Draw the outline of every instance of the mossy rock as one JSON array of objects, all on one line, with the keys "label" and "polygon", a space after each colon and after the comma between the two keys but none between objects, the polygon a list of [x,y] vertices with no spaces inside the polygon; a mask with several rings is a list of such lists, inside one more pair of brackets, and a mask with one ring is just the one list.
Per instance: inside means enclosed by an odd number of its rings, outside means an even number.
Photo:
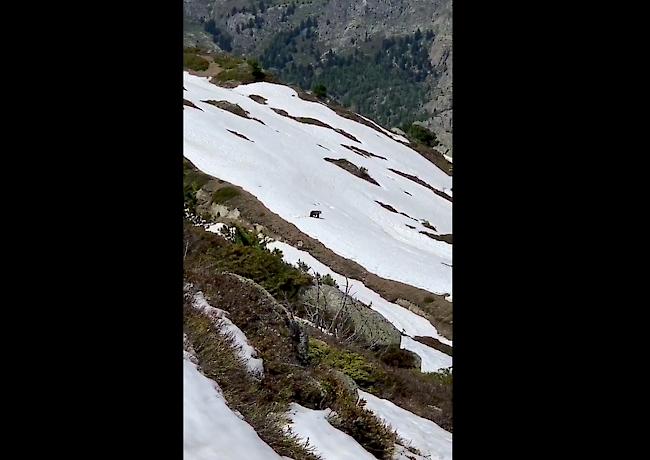
[{"label": "mossy rock", "polygon": [[[359,328],[357,334],[361,341],[378,346],[400,345],[401,341],[401,333],[387,320],[382,315],[354,299],[348,298],[346,301],[346,311],[355,328]],[[317,299],[319,307],[326,308],[330,314],[335,314],[344,298],[345,294],[336,287],[323,284],[320,284],[320,293],[317,286],[311,287],[304,291],[303,296],[304,301],[310,303],[316,303]]]}]

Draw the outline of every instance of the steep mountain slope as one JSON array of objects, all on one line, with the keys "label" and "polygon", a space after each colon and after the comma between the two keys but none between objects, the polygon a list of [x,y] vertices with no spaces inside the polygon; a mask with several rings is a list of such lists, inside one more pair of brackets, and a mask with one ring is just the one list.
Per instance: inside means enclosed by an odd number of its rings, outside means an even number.
[{"label": "steep mountain slope", "polygon": [[[451,178],[401,142],[398,136],[343,118],[324,105],[303,100],[291,89],[285,86],[266,83],[244,85],[231,89],[217,87],[205,79],[184,73],[185,98],[196,107],[185,107],[184,155],[204,172],[236,184],[251,192],[268,208],[344,257],[351,259],[380,276],[410,284],[437,294],[452,294],[451,277],[451,245],[426,235],[434,228],[433,236],[451,233]],[[250,115],[244,118],[205,101],[224,101],[237,105]],[[321,219],[309,219],[309,211],[316,208],[323,212]],[[255,102],[249,95],[264,97],[265,103]]]},{"label": "steep mountain slope", "polygon": [[261,59],[263,64],[277,73],[286,81],[309,89],[317,83],[324,83],[330,92],[345,105],[388,126],[420,120],[437,134],[443,153],[451,153],[452,111],[452,0],[318,0],[299,2],[276,0],[185,0],[186,30],[185,39],[188,46],[213,40],[215,48]]},{"label": "steep mountain slope", "polygon": [[[184,243],[185,455],[192,459],[287,458],[298,460],[368,458],[387,460],[451,459],[452,406],[451,402],[452,181],[450,164],[372,121],[284,85],[267,81],[251,83],[253,67],[229,57],[204,55],[214,72],[184,72],[184,180],[185,206]],[[387,343],[373,340],[378,321],[391,338]],[[319,310],[318,296],[325,293],[334,308]],[[354,323],[348,303],[356,302]],[[321,211],[319,217],[309,217],[313,210]]]}]

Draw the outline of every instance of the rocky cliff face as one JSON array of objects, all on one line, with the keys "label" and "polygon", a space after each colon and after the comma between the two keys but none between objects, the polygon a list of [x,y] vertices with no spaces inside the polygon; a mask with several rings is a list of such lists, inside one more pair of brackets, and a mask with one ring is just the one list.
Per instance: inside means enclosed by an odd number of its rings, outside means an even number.
[{"label": "rocky cliff face", "polygon": [[434,83],[430,102],[425,106],[432,116],[425,121],[424,125],[431,129],[437,136],[442,145],[448,149],[447,154],[452,155],[452,98],[453,90],[452,67],[452,1],[448,0],[442,4],[433,23],[434,38],[429,55],[435,72],[437,76]]},{"label": "rocky cliff face", "polygon": [[[389,52],[382,45],[383,40],[411,36],[418,31],[432,33],[432,38],[421,42],[427,49],[429,62],[426,71],[426,78],[409,78],[412,62],[400,62],[400,55],[405,48],[398,49],[392,62],[382,61],[381,66],[393,66],[399,73],[375,94],[365,87],[354,90],[369,93],[359,95],[360,99],[374,99],[374,103],[363,106],[347,103],[367,115],[385,123],[410,121],[401,116],[386,117],[383,105],[394,103],[381,98],[381,94],[389,93],[398,86],[410,85],[418,89],[407,93],[410,97],[403,97],[404,89],[397,99],[426,126],[436,133],[444,153],[451,154],[452,116],[452,0],[318,0],[299,2],[276,0],[183,0],[186,19],[186,45],[205,42],[206,38],[214,37],[218,47],[234,53],[259,58],[265,55],[274,57],[279,49],[287,49],[288,54],[275,69],[286,80],[305,87],[323,79],[332,68],[325,65],[325,56],[330,50],[338,56],[348,60],[351,73],[370,78],[369,64],[378,62],[377,52]],[[342,81],[338,75],[326,81],[333,96],[339,96],[342,92],[333,81]],[[308,78],[296,77],[302,73],[309,73]],[[304,21],[315,19],[314,26]]]}]

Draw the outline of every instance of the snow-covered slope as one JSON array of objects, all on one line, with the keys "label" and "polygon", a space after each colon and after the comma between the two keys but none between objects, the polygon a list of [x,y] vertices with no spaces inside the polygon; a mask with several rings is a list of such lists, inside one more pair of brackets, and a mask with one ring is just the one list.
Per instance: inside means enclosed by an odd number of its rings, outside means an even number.
[{"label": "snow-covered slope", "polygon": [[372,412],[395,430],[399,436],[411,446],[419,450],[424,456],[433,460],[452,460],[452,434],[443,429],[433,422],[418,416],[400,407],[389,401],[359,390],[359,397],[367,401],[366,408]]},{"label": "snow-covered slope", "polygon": [[217,384],[200,373],[195,364],[186,357],[183,362],[183,389],[184,460],[239,460],[243,459],[252,460],[282,460],[257,434],[251,426],[237,416],[227,405]]},{"label": "snow-covered slope", "polygon": [[327,421],[327,417],[331,413],[331,409],[319,410],[312,410],[292,402],[289,413],[291,431],[304,441],[308,441],[309,445],[314,447],[316,453],[326,460],[376,460],[376,458],[364,449],[355,439],[335,428]]},{"label": "snow-covered slope", "polygon": [[[435,189],[451,196],[452,179],[416,152],[395,140],[396,135],[341,117],[325,105],[300,99],[294,90],[282,85],[267,83],[254,83],[229,89],[210,84],[207,79],[184,73],[184,97],[198,108],[184,106],[184,155],[203,172],[240,186],[254,195],[268,208],[341,256],[355,261],[371,272],[385,278],[399,281],[437,293],[452,293],[452,246],[418,232],[431,230],[423,227],[421,221],[426,220],[441,234],[452,233],[451,202],[423,186],[390,170],[394,170],[417,177]],[[379,185],[372,184],[323,159],[345,159],[357,166],[366,168],[369,174]],[[257,120],[242,117],[202,101],[226,101],[237,104]],[[275,112],[273,108],[284,110],[292,117],[308,117],[329,125],[334,129],[301,122]],[[377,156],[363,156],[343,146],[353,146]],[[321,219],[308,218],[312,209],[322,210]],[[267,103],[255,102],[249,95],[263,96]],[[397,212],[386,210],[377,201],[393,207]]]}]

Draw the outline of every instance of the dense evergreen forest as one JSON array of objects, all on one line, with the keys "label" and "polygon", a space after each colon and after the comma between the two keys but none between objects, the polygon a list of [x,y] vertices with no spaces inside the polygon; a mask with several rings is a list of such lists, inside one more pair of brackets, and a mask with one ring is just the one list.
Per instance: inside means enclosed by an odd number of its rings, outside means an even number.
[{"label": "dense evergreen forest", "polygon": [[324,85],[329,95],[345,106],[375,119],[385,125],[394,126],[415,121],[424,115],[422,104],[427,98],[428,83],[426,77],[433,71],[427,54],[434,36],[430,31],[424,33],[418,30],[414,34],[396,38],[385,39],[367,53],[355,47],[348,55],[330,50],[324,53],[316,47],[314,37],[317,20],[309,17],[289,31],[278,33],[259,58],[266,68],[276,71],[283,80],[309,90],[318,85]]},{"label": "dense evergreen forest", "polygon": [[[296,18],[293,26],[277,33],[251,56],[257,58],[265,68],[278,75],[283,82],[297,85],[306,90],[312,90],[317,86],[320,92],[324,87],[328,96],[345,106],[388,126],[400,126],[427,117],[422,104],[429,99],[433,72],[428,55],[434,36],[432,31],[417,31],[410,35],[386,38],[376,37],[372,39],[367,37],[359,43],[351,41],[349,50],[337,51],[322,49],[318,44],[318,18],[309,15],[298,23]],[[255,29],[261,29],[265,24],[262,14],[268,6],[264,1],[255,1],[246,6],[233,7],[223,12],[221,16],[225,18],[241,13],[252,15],[247,21],[237,25],[234,34],[253,34]],[[213,19],[203,22],[203,29],[212,36],[212,40],[223,50],[229,52],[233,51],[233,35],[217,25]],[[281,22],[290,24],[296,8],[291,2],[282,13]]]}]

